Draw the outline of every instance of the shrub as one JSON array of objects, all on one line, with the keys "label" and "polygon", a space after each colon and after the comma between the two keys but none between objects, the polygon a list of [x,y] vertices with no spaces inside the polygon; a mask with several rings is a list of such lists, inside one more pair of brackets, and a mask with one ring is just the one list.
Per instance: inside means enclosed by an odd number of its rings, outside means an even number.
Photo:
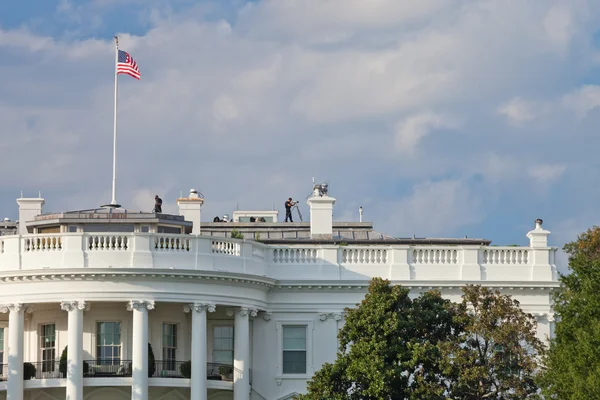
[{"label": "shrub", "polygon": [[233,366],[229,365],[221,365],[219,368],[219,374],[226,376],[228,376],[232,374],[233,372]]},{"label": "shrub", "polygon": [[180,365],[180,372],[184,378],[188,378],[188,380],[191,376],[191,361],[186,361]]},{"label": "shrub", "polygon": [[35,377],[37,371],[35,366],[31,363],[29,362],[25,362],[23,366],[23,379],[26,380],[30,380],[30,379]]},{"label": "shrub", "polygon": [[156,370],[156,364],[154,355],[151,344],[149,342],[148,345],[148,376],[151,377],[153,376]]},{"label": "shrub", "polygon": [[[65,347],[61,355],[59,362],[59,371],[62,377],[65,378],[67,377],[67,364],[68,350],[68,346],[65,346]],[[88,363],[84,361],[83,366],[83,375],[87,375],[89,371],[89,365]]]}]

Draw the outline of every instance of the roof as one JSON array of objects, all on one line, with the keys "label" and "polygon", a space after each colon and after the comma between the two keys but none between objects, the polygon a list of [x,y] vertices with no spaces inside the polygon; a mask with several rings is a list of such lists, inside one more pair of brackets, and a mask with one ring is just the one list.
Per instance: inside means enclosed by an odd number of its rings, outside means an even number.
[{"label": "roof", "polygon": [[492,241],[480,238],[398,238],[372,230],[374,225],[370,222],[333,222],[332,239],[311,239],[310,230],[310,223],[306,222],[296,223],[263,223],[207,222],[201,225],[201,234],[219,237],[231,237],[231,232],[234,228],[241,233],[248,239],[257,239],[266,244],[290,244],[294,242],[306,244],[331,244],[335,243],[362,244],[371,244],[444,245],[489,245]]}]

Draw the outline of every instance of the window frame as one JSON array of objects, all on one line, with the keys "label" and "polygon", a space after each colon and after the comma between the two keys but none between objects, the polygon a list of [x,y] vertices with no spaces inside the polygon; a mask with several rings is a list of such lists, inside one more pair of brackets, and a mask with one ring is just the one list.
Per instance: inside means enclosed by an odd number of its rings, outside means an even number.
[{"label": "window frame", "polygon": [[[235,328],[234,324],[227,323],[225,320],[223,323],[216,323],[211,326],[211,359],[213,363],[217,364],[221,364],[223,362],[216,361],[214,355],[216,351],[231,351],[232,359],[231,363],[226,365],[233,365],[235,358]],[[216,337],[215,332],[216,328],[232,328],[232,349],[216,349],[215,344]]]},{"label": "window frame", "polygon": [[[58,335],[57,324],[54,322],[47,322],[38,324],[38,342],[39,360],[42,365],[42,373],[45,374],[55,372],[57,358],[58,342]],[[54,347],[42,347],[43,342],[42,341],[45,336],[44,327],[54,325]],[[44,350],[53,348],[52,359],[50,360],[44,360]]]},{"label": "window frame", "polygon": [[[117,365],[121,364],[125,361],[129,361],[123,358],[124,352],[124,336],[126,336],[126,332],[124,330],[124,325],[122,321],[114,320],[96,320],[94,328],[94,358],[95,362],[101,361],[103,365]],[[119,337],[119,362],[117,363],[114,362],[115,358],[111,359],[113,362],[110,364],[104,362],[108,359],[99,358],[98,349],[100,347],[104,347],[104,345],[98,345],[98,341],[101,335],[98,329],[100,323],[114,323],[119,324],[120,328]],[[115,347],[115,344],[110,346]]]},{"label": "window frame", "polygon": [[[313,360],[313,347],[314,325],[314,321],[310,320],[293,320],[276,320],[277,344],[277,354],[276,377],[278,379],[308,379],[314,375]],[[306,326],[306,373],[302,374],[283,374],[283,343],[284,327],[287,326]]]},{"label": "window frame", "polygon": [[[7,362],[4,362],[4,356],[6,353],[6,348],[7,342],[6,340],[7,328],[4,324],[0,324],[0,336],[1,340],[0,349],[0,353],[2,354],[2,358],[0,358],[0,365],[3,364],[7,364]],[[2,371],[0,371],[0,376],[2,376]]]},{"label": "window frame", "polygon": [[[169,371],[174,371],[178,368],[176,364],[179,352],[179,338],[180,332],[179,323],[175,322],[167,321],[163,321],[161,325],[161,355],[163,364],[163,369]],[[169,325],[174,326],[175,330],[174,338],[174,342],[175,346],[165,346],[165,325]],[[169,359],[165,357],[165,349],[174,349],[174,359]]]}]

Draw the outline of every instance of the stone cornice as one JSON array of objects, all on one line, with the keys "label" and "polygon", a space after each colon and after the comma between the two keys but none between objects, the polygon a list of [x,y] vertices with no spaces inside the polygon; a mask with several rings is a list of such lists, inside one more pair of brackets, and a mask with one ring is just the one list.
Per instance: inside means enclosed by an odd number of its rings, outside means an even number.
[{"label": "stone cornice", "polygon": [[[468,284],[479,285],[492,289],[521,291],[528,290],[539,290],[541,291],[559,289],[561,284],[555,281],[545,282],[528,281],[520,282],[469,281],[453,281],[449,282],[445,281],[436,282],[410,281],[392,281],[392,285],[399,285],[409,289],[420,290],[445,290],[460,289]],[[314,280],[316,281],[280,281],[274,285],[274,289],[289,290],[318,290],[322,291],[333,290],[367,290],[369,285],[368,281],[332,281],[326,282]]]},{"label": "stone cornice", "polygon": [[75,268],[71,269],[50,269],[26,271],[9,271],[0,273],[0,284],[31,282],[62,281],[91,281],[98,280],[105,281],[109,278],[128,280],[126,279],[169,280],[188,281],[192,280],[203,281],[207,283],[249,285],[262,287],[267,290],[273,287],[277,281],[270,278],[245,274],[240,274],[212,271],[188,270],[109,268],[94,269],[88,268]]}]

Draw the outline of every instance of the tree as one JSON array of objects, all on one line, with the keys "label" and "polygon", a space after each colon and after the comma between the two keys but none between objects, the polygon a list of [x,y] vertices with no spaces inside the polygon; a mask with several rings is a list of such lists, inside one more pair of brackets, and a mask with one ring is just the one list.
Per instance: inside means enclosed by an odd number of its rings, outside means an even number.
[{"label": "tree", "polygon": [[300,400],[410,399],[422,398],[424,392],[429,399],[442,398],[441,381],[443,377],[439,362],[441,354],[438,344],[446,340],[458,329],[457,322],[461,306],[444,299],[438,292],[428,292],[412,300],[409,296],[409,290],[399,286],[391,286],[389,281],[376,278],[371,283],[367,294],[359,307],[347,310],[346,323],[339,333],[339,347],[337,359],[333,364],[326,363],[308,384],[308,394],[299,396]]},{"label": "tree", "polygon": [[463,290],[462,306],[469,311],[459,317],[464,329],[452,339],[441,345],[444,353],[445,371],[448,377],[448,397],[454,399],[527,399],[538,398],[538,387],[534,381],[540,371],[538,365],[539,357],[545,353],[544,345],[536,336],[536,322],[533,316],[522,311],[519,302],[507,295],[479,286],[468,285]]},{"label": "tree", "polygon": [[463,400],[494,399],[532,399],[538,389],[534,381],[537,372],[536,363],[538,356],[544,352],[543,344],[536,338],[536,319],[522,311],[517,301],[499,292],[476,286],[464,287],[462,302],[457,304],[443,299],[438,291],[427,292],[411,300],[408,289],[390,285],[389,281],[376,278],[370,284],[368,294],[356,309],[347,309],[346,323],[339,333],[340,345],[335,363],[326,363],[308,383],[308,394],[299,396],[298,400],[348,400],[459,399]]},{"label": "tree", "polygon": [[560,277],[562,288],[554,293],[554,311],[561,317],[556,321],[555,336],[551,342],[547,356],[544,361],[545,370],[540,383],[547,398],[570,399],[587,399],[600,398],[600,365],[597,361],[600,357],[600,227],[595,226],[578,236],[578,240],[564,245],[564,250],[569,256],[569,274]]}]

